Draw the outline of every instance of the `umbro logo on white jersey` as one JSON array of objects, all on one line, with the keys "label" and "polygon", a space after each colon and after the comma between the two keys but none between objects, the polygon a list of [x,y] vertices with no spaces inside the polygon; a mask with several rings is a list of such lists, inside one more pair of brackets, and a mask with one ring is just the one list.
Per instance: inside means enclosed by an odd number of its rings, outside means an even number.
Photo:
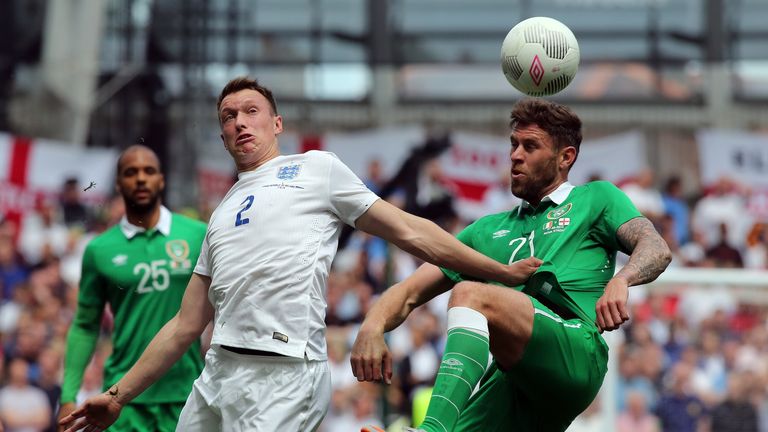
[{"label": "umbro logo on white jersey", "polygon": [[112,262],[115,266],[121,266],[126,264],[128,257],[128,256],[124,254],[120,254],[113,257]]},{"label": "umbro logo on white jersey", "polygon": [[503,237],[510,233],[510,231],[508,230],[500,230],[493,233],[493,239],[495,239]]}]

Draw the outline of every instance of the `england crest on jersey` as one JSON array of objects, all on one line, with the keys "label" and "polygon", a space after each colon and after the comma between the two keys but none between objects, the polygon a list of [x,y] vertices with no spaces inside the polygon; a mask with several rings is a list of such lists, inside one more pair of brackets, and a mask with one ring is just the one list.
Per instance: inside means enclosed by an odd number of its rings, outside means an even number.
[{"label": "england crest on jersey", "polygon": [[291,180],[295,178],[299,175],[301,168],[301,164],[294,164],[280,167],[277,174],[277,178],[281,180]]}]

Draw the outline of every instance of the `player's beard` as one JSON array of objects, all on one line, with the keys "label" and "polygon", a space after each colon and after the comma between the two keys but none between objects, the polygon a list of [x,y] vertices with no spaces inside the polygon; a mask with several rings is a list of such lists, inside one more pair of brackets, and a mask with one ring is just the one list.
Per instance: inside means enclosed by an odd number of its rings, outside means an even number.
[{"label": "player's beard", "polygon": [[516,181],[512,177],[510,189],[512,193],[517,197],[533,203],[538,203],[544,196],[543,194],[553,185],[558,175],[558,169],[557,158],[556,156],[544,162],[541,166],[533,167],[528,171],[526,176],[521,180]]},{"label": "player's beard", "polygon": [[125,197],[126,207],[127,212],[138,215],[145,215],[151,213],[156,207],[160,198],[159,193],[156,192],[151,194],[149,200],[145,202],[138,202],[134,200],[130,197]]}]

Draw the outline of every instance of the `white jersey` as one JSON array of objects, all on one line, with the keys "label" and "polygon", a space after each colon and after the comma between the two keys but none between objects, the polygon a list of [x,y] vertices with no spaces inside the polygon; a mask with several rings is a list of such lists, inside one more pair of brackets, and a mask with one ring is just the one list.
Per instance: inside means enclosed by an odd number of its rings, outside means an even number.
[{"label": "white jersey", "polygon": [[327,279],[337,247],[342,222],[354,226],[355,222],[378,198],[359,178],[331,152],[311,151],[304,154],[276,157],[255,170],[239,174],[239,179],[212,214],[195,272],[212,278],[208,296],[215,310],[212,344],[216,344],[276,352],[287,356],[320,360],[327,359],[325,326]]}]

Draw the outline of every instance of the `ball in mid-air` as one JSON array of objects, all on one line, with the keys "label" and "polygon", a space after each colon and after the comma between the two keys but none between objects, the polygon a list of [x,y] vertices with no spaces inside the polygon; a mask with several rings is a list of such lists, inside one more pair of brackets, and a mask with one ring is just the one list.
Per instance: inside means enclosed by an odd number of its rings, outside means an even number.
[{"label": "ball in mid-air", "polygon": [[560,21],[546,17],[532,17],[517,24],[509,32],[503,42],[501,50],[501,61],[503,73],[508,81],[521,92],[535,97],[552,95],[561,91],[571,83],[577,71],[580,59],[580,53],[577,40],[572,31]]}]

